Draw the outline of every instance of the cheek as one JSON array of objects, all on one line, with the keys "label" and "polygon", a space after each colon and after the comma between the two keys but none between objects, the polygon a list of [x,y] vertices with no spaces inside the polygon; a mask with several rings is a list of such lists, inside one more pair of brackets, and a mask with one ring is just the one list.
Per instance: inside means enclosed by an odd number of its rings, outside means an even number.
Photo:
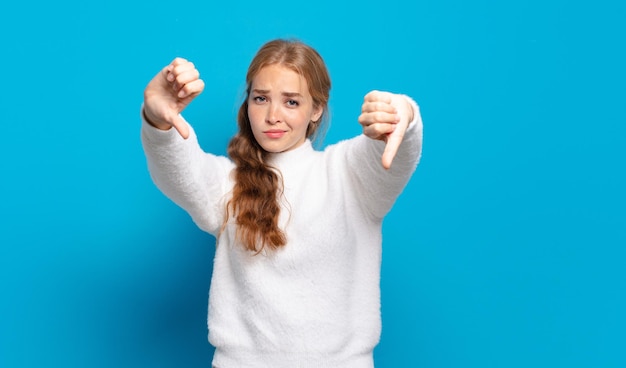
[{"label": "cheek", "polygon": [[302,126],[303,125],[307,125],[309,121],[308,116],[304,111],[298,110],[291,110],[286,113],[286,115],[287,119],[294,125]]},{"label": "cheek", "polygon": [[248,118],[253,128],[263,122],[263,116],[261,112],[260,112],[258,108],[250,107],[249,107],[247,112],[248,116]]}]

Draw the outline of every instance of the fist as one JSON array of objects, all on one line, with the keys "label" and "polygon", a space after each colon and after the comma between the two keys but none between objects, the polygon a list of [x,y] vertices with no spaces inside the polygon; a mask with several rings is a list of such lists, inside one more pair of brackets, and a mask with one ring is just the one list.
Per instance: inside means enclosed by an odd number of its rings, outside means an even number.
[{"label": "fist", "polygon": [[179,115],[186,108],[190,102],[202,92],[204,88],[204,82],[200,78],[200,74],[192,62],[182,58],[176,58],[170,64],[165,67],[151,80],[144,91],[144,114],[149,123],[160,129],[166,130],[172,127],[176,129],[183,138],[187,138],[189,134],[189,128],[186,123]]},{"label": "fist", "polygon": [[382,158],[382,164],[385,169],[389,169],[393,160],[402,141],[409,124],[413,120],[414,114],[413,109],[407,98],[402,95],[378,91],[371,91],[364,97],[364,101],[358,121],[363,126],[363,134],[372,139],[381,140],[387,143]]}]

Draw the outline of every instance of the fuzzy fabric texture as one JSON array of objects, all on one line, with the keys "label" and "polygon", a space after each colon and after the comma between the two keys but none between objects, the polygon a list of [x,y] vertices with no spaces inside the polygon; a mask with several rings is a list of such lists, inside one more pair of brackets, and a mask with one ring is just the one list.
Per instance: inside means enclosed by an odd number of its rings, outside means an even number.
[{"label": "fuzzy fabric texture", "polygon": [[208,326],[210,343],[216,347],[213,365],[220,368],[241,367],[323,367],[373,368],[373,350],[379,341],[381,330],[380,295],[380,274],[382,250],[382,221],[408,182],[418,163],[422,147],[422,123],[417,105],[409,98],[416,113],[390,169],[382,169],[381,158],[385,143],[360,136],[329,146],[323,151],[315,151],[308,140],[294,150],[271,155],[270,162],[282,175],[284,187],[279,223],[287,235],[287,245],[276,251],[265,251],[255,255],[235,241],[236,226],[231,218],[221,233],[226,204],[233,186],[231,175],[234,165],[228,158],[204,153],[192,128],[188,140],[183,140],[174,129],[162,131],[142,122],[142,139],[150,173],[155,183],[165,195],[188,212],[199,227],[213,235],[219,235],[215,256],[209,296]]}]

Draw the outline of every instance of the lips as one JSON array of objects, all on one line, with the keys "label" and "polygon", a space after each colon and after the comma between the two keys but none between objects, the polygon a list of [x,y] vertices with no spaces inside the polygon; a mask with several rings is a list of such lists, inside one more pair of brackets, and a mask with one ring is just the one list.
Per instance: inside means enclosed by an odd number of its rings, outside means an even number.
[{"label": "lips", "polygon": [[283,130],[274,129],[270,130],[264,131],[264,133],[268,138],[275,139],[279,139],[287,132]]}]

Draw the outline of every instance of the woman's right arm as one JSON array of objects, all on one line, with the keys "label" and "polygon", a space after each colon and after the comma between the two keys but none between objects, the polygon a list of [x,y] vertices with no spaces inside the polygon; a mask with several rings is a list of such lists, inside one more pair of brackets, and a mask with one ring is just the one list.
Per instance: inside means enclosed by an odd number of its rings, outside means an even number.
[{"label": "woman's right arm", "polygon": [[204,85],[192,63],[183,59],[177,58],[157,74],[148,85],[144,93],[144,103],[142,109],[142,143],[146,156],[151,177],[159,189],[170,199],[189,213],[199,227],[212,234],[217,233],[223,220],[224,209],[223,198],[229,187],[229,173],[233,165],[227,158],[205,153],[200,147],[192,127],[185,121],[181,114],[185,107],[198,95],[202,92]]},{"label": "woman's right arm", "polygon": [[204,88],[204,83],[193,63],[182,58],[176,58],[170,64],[165,67],[151,80],[144,91],[144,99],[143,116],[150,125],[162,130],[168,130],[173,126],[184,139],[188,138],[189,134],[188,125],[180,115],[190,102],[202,92]]}]

